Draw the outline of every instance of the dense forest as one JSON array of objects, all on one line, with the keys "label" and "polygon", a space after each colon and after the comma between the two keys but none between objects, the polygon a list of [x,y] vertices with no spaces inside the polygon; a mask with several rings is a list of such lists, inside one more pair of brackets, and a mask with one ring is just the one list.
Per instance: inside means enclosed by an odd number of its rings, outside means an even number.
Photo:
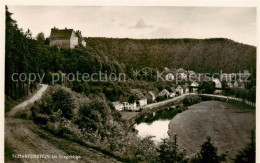
[{"label": "dense forest", "polygon": [[[135,79],[134,70],[144,70],[148,69],[151,74],[156,74],[156,70],[166,67],[172,69],[181,67],[187,70],[192,70],[196,72],[219,72],[221,69],[224,72],[237,72],[241,70],[247,69],[253,72],[255,78],[256,64],[256,47],[251,46],[238,43],[231,40],[221,38],[200,40],[196,39],[152,39],[148,40],[105,38],[85,38],[87,45],[86,47],[79,46],[73,49],[59,49],[56,47],[50,47],[48,38],[45,37],[43,33],[39,33],[36,38],[32,38],[32,33],[29,29],[25,31],[19,28],[15,20],[11,19],[12,14],[6,8],[6,34],[5,81],[5,95],[13,99],[16,99],[27,95],[35,89],[38,82],[21,81],[15,82],[11,79],[13,73],[24,74],[34,73],[45,74],[43,82],[51,85],[51,75],[58,72],[63,73],[76,73],[77,71],[81,73],[95,73],[99,71],[110,73],[125,73],[129,79]],[[157,87],[165,88],[165,83],[156,83],[152,75],[147,78],[138,77],[139,80],[133,80],[127,83],[90,83],[82,83],[75,81],[67,86],[78,92],[83,92],[87,95],[90,93],[105,93],[108,99],[112,101],[118,100],[120,95],[127,93],[132,88],[145,88],[156,91]]]},{"label": "dense forest", "polygon": [[151,67],[162,68],[166,67],[171,68],[179,68],[181,67],[187,70],[192,70],[196,72],[203,72],[215,73],[221,70],[228,73],[246,69],[254,71],[256,67],[256,49],[255,47],[235,42],[231,40],[222,38],[202,39],[139,39],[126,39],[104,38],[86,38],[87,45],[93,48],[98,49],[99,53],[111,56],[119,61],[137,68],[142,67]]}]

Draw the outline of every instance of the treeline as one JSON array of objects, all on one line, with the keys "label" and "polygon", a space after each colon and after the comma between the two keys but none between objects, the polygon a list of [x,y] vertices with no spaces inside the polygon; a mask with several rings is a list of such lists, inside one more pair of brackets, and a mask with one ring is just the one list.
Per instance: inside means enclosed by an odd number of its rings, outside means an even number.
[{"label": "treeline", "polygon": [[13,98],[24,96],[36,86],[34,82],[30,85],[26,85],[25,82],[28,83],[28,81],[22,82],[21,81],[15,82],[11,81],[11,77],[13,73],[20,73],[39,72],[39,59],[37,52],[37,45],[36,41],[32,39],[30,29],[23,33],[23,30],[18,28],[16,21],[11,18],[12,13],[8,12],[7,6],[6,9],[6,26],[5,30],[6,35],[5,40],[6,44],[5,45],[5,95],[9,96]]},{"label": "treeline", "polygon": [[209,39],[126,39],[104,38],[86,38],[87,45],[98,50],[101,53],[110,55],[119,61],[136,68],[145,67],[153,67],[162,68],[166,67],[171,68],[179,68],[181,67],[188,70],[193,70],[196,72],[204,72],[215,73],[221,70],[226,73],[231,72],[235,72],[246,69],[252,70],[255,75],[256,61],[256,47],[251,46],[235,42],[231,40],[221,38]]}]

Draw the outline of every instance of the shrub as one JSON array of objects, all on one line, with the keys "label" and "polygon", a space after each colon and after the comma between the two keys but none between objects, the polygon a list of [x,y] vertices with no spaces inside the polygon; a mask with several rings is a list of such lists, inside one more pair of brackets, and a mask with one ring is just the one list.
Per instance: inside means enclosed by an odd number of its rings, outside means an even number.
[{"label": "shrub", "polygon": [[162,143],[160,144],[158,149],[157,150],[159,153],[158,157],[159,157],[160,162],[164,163],[173,162],[187,162],[187,159],[185,158],[186,154],[186,150],[180,150],[177,143],[177,135],[175,135],[173,141],[168,139],[162,139]]},{"label": "shrub", "polygon": [[57,111],[60,109],[62,112],[62,116],[63,116],[67,119],[71,119],[72,115],[73,117],[72,112],[73,114],[72,110],[75,108],[74,103],[71,97],[70,93],[69,93],[64,90],[60,89],[61,90],[58,90],[52,94],[52,111],[56,112]]},{"label": "shrub", "polygon": [[47,124],[48,121],[55,122],[60,122],[63,117],[66,119],[71,119],[73,116],[73,110],[75,109],[75,105],[69,92],[59,87],[58,89],[54,88],[54,90],[49,90],[47,94],[42,97],[41,101],[37,102],[31,107],[32,115],[33,120],[38,124],[42,124],[43,125]]},{"label": "shrub", "polygon": [[200,162],[207,163],[218,163],[224,161],[226,161],[226,154],[217,155],[218,148],[214,146],[215,145],[211,142],[211,138],[209,137],[207,137],[207,141],[202,144],[200,152],[193,158],[192,158],[191,162],[198,163],[202,163]]},{"label": "shrub", "polygon": [[240,151],[239,152],[236,156],[234,160],[235,163],[250,163],[255,162],[256,152],[255,136],[255,132],[253,129],[251,136],[251,142],[247,145],[248,146]]},{"label": "shrub", "polygon": [[197,103],[201,102],[201,98],[198,96],[188,96],[190,97],[186,97],[183,101],[184,106],[186,107]]}]

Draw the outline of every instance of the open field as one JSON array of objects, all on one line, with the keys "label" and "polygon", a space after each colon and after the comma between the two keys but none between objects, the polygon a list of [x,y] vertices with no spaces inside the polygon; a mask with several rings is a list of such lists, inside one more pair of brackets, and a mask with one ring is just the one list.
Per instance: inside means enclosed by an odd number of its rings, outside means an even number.
[{"label": "open field", "polygon": [[251,131],[255,126],[255,111],[247,108],[240,107],[223,102],[219,101],[206,101],[190,106],[188,110],[175,116],[171,121],[169,125],[169,129],[168,133],[171,138],[174,134],[178,134],[178,141],[179,145],[187,150],[187,154],[190,156],[200,151],[200,147],[206,139],[207,136],[211,136],[213,142],[219,149],[221,153],[228,151],[228,158],[233,158],[237,154],[240,149],[245,147],[246,144],[250,142]]}]

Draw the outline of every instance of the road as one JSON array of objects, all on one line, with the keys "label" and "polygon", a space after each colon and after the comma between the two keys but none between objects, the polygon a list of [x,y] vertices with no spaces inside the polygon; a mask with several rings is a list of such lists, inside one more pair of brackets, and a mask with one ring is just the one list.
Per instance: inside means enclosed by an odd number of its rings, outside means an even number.
[{"label": "road", "polygon": [[236,100],[237,101],[246,103],[248,105],[255,107],[255,103],[252,102],[247,100],[242,100],[244,99],[228,96],[219,95],[211,94],[197,94],[199,95],[211,97],[215,98],[214,97],[230,100]]},{"label": "road", "polygon": [[41,88],[29,99],[19,104],[13,108],[11,110],[8,114],[7,112],[7,116],[11,117],[15,115],[16,113],[24,110],[25,108],[26,110],[26,106],[33,103],[41,98],[45,91],[47,90],[48,86],[49,85],[44,84],[40,84]]},{"label": "road", "polygon": [[[27,108],[26,106],[40,99],[49,86],[43,84],[33,97],[23,102],[15,107],[9,112],[5,118],[5,145],[10,149],[12,149],[13,153],[9,153],[9,157],[11,157],[6,159],[11,161],[12,154],[33,154],[44,155],[57,156],[57,158],[33,159],[24,158],[19,160],[14,160],[17,161],[37,163],[48,162],[58,163],[59,162],[67,163],[80,162],[86,162],[93,163],[98,162],[102,163],[113,162],[118,162],[117,160],[98,151],[91,148],[86,147],[79,144],[54,135],[42,129],[31,120],[19,119],[14,116],[21,111],[25,110]],[[80,160],[61,158],[59,157],[63,156],[69,156],[73,155],[82,156]]]},{"label": "road", "polygon": [[186,96],[191,95],[195,95],[195,93],[191,93],[189,94],[183,94],[179,96],[169,99],[163,101],[150,104],[143,106],[139,106],[139,108],[148,109],[149,107],[149,109],[157,107],[163,106],[169,103],[181,100],[185,98]]},{"label": "road", "polygon": [[224,102],[218,101],[205,101],[191,106],[186,111],[176,115],[171,121],[169,125],[169,129],[168,133],[171,138],[174,134],[178,134],[178,142],[181,147],[186,148],[189,156],[191,156],[200,151],[200,147],[206,139],[207,136],[211,136],[213,142],[219,149],[221,153],[228,151],[229,153],[229,158],[233,157],[240,149],[244,148],[246,144],[250,142],[251,131],[255,126],[255,110],[251,110],[246,108],[238,107]]}]

